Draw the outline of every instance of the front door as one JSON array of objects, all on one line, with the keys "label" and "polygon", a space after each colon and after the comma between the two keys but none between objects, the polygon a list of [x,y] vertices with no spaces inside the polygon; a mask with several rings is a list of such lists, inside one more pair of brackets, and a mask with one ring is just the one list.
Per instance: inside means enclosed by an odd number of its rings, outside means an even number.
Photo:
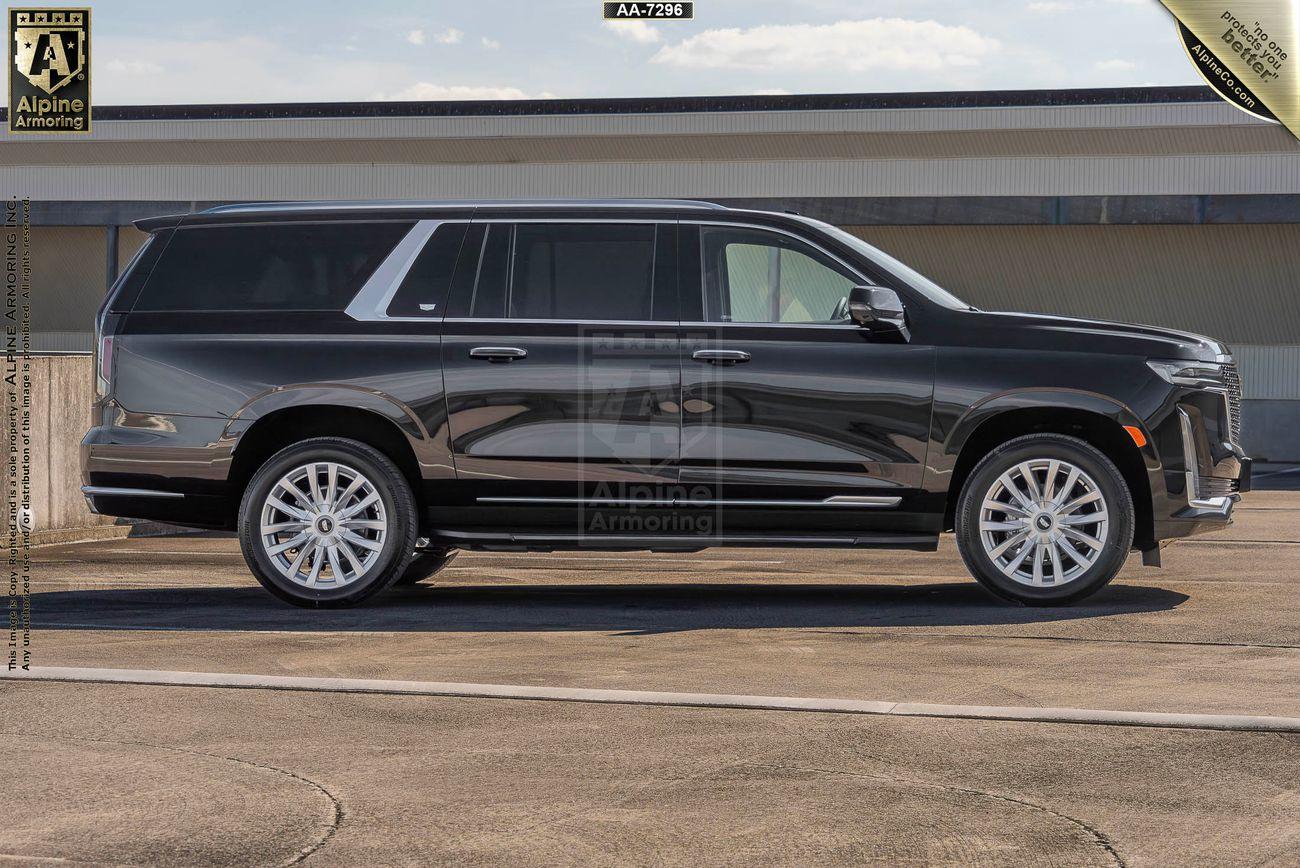
[{"label": "front door", "polygon": [[450,440],[461,496],[447,507],[446,524],[481,527],[486,531],[540,529],[561,536],[633,531],[621,510],[606,507],[631,498],[650,498],[676,482],[680,437],[680,375],[677,316],[675,223],[644,222],[557,222],[518,220],[474,224],[467,236],[444,322],[442,354]]},{"label": "front door", "polygon": [[682,224],[683,316],[700,321],[683,325],[683,420],[681,482],[697,501],[708,501],[721,534],[756,532],[826,533],[936,531],[932,505],[920,503],[933,391],[934,348],[868,332],[844,316],[843,301],[854,285],[868,282],[836,257],[787,233],[763,228]]}]

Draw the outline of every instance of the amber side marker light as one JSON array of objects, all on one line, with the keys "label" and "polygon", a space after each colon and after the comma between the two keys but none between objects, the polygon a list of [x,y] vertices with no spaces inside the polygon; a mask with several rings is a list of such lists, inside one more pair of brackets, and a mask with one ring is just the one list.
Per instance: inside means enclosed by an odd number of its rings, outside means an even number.
[{"label": "amber side marker light", "polygon": [[1129,435],[1138,448],[1144,447],[1147,443],[1147,439],[1141,429],[1136,426],[1130,426],[1126,425],[1122,427]]}]

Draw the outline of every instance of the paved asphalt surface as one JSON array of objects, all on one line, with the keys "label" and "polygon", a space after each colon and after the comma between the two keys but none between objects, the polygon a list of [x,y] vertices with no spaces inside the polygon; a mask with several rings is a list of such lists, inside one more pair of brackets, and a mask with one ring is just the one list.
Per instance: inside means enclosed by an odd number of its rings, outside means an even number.
[{"label": "paved asphalt surface", "polygon": [[[4,788],[0,789],[0,863],[245,864],[843,863],[1049,865],[1300,865],[1300,734],[870,716],[821,713],[243,689],[0,681],[0,727],[6,739]],[[1232,529],[1166,548],[1164,570],[1143,568],[1135,556],[1109,589],[1073,609],[1024,609],[992,602],[967,578],[949,539],[937,554],[720,549],[696,554],[461,555],[431,584],[395,591],[364,609],[309,613],[280,604],[252,582],[232,537],[191,535],[52,546],[36,551],[33,652],[37,665],[392,679],[1015,706],[1300,716],[1300,492],[1249,494]]]}]

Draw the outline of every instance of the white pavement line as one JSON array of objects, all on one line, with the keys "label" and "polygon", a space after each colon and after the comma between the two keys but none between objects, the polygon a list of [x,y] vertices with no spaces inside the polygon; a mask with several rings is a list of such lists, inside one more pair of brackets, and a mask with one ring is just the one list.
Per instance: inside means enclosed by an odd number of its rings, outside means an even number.
[{"label": "white pavement line", "polygon": [[1,678],[19,681],[46,681],[307,691],[319,692],[394,694],[473,698],[536,700],[634,705],[746,709],[1081,724],[1267,732],[1300,732],[1300,717],[1151,712],[1061,708],[954,705],[844,699],[715,694],[416,681],[72,667],[34,667],[28,672],[17,671],[0,673]]}]

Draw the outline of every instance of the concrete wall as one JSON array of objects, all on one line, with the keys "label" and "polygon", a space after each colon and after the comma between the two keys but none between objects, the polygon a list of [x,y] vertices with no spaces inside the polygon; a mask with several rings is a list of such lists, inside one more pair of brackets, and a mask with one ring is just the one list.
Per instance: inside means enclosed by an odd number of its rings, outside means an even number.
[{"label": "concrete wall", "polygon": [[[79,443],[90,425],[93,396],[93,364],[90,356],[40,356],[31,358],[31,411],[32,445],[31,454],[32,530],[37,531],[71,528],[90,528],[116,524],[116,519],[91,515],[80,492]],[[7,473],[0,503],[0,513],[6,527],[9,520]],[[7,409],[13,388],[0,379],[0,394]],[[8,448],[7,426],[4,445]]]}]

